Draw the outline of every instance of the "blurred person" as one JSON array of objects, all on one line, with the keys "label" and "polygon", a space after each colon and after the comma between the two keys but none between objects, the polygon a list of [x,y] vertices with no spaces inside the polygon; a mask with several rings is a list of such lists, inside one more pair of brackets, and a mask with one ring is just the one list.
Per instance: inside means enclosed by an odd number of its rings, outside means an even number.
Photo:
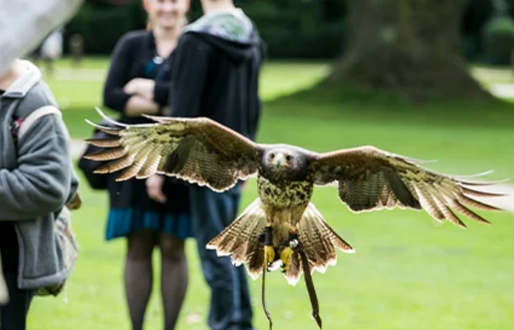
[{"label": "blurred person", "polygon": [[41,71],[30,62],[16,59],[0,78],[0,201],[0,240],[1,264],[8,292],[8,302],[0,308],[0,330],[22,330],[26,328],[26,318],[34,295],[41,289],[61,286],[69,275],[63,256],[63,249],[54,232],[54,223],[60,215],[65,204],[72,201],[78,190],[78,181],[72,166],[69,144],[70,138],[50,89],[41,79]]},{"label": "blurred person", "polygon": [[[229,127],[249,138],[255,140],[261,109],[261,104],[258,93],[259,77],[263,56],[262,42],[256,27],[241,9],[235,7],[232,0],[202,0],[203,16],[185,28],[181,37],[173,58],[169,102],[169,115],[180,117],[208,117]],[[232,222],[236,217],[239,206],[242,186],[239,184],[231,190],[221,193],[214,192],[208,188],[195,185],[190,186],[191,213],[204,277],[211,290],[210,311],[208,321],[210,328],[214,330],[246,330],[253,329],[252,322],[253,313],[246,275],[244,267],[233,267],[229,257],[217,257],[215,250],[206,250],[206,244]]]},{"label": "blurred person", "polygon": [[[47,0],[44,2],[37,0],[21,0],[13,2],[9,0],[0,0],[0,30],[3,31],[0,35],[0,76],[4,75],[11,68],[11,64],[19,57],[21,57],[30,52],[51,31],[58,26],[68,21],[78,10],[82,4],[84,0]],[[0,262],[0,306],[5,305],[8,300],[8,292]],[[1,326],[1,308],[0,310],[0,328]],[[1,248],[0,250],[0,259],[1,261]]]},{"label": "blurred person", "polygon": [[[186,183],[166,180],[159,176],[154,176],[144,180],[134,179],[122,182],[114,182],[113,177],[108,180],[110,204],[106,234],[107,241],[123,236],[127,238],[127,251],[124,274],[126,296],[133,330],[143,329],[144,318],[151,293],[153,281],[152,255],[155,245],[160,249],[161,259],[161,291],[165,322],[165,329],[174,329],[185,297],[188,283],[188,271],[184,247],[185,239],[193,235],[192,224],[190,219],[188,187]],[[170,68],[169,61],[177,44],[182,28],[186,22],[185,15],[189,8],[189,0],[144,0],[143,5],[149,16],[148,30],[129,32],[120,39],[115,48],[111,60],[111,66],[105,83],[103,100],[105,105],[121,114],[120,122],[128,123],[144,123],[149,121],[142,114],[161,115],[167,104],[170,85]]]},{"label": "blurred person", "polygon": [[26,56],[38,46],[44,39],[50,33],[73,17],[82,5],[85,0],[47,0],[43,1],[37,0],[0,0],[0,32],[0,71],[0,75],[5,72],[16,58]]},{"label": "blurred person", "polygon": [[42,43],[33,53],[33,59],[35,64],[38,65],[38,63],[41,59],[45,63],[45,67],[48,74],[53,74],[53,62],[58,59],[62,57],[63,47],[63,28],[61,27],[54,31],[47,37],[46,37]]}]

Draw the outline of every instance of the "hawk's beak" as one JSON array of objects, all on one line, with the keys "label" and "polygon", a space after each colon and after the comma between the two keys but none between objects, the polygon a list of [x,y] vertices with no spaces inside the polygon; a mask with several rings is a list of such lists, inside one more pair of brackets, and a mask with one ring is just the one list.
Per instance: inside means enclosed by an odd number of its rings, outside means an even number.
[{"label": "hawk's beak", "polygon": [[288,165],[287,161],[284,155],[283,154],[279,154],[275,156],[273,163],[276,167],[287,167]]}]

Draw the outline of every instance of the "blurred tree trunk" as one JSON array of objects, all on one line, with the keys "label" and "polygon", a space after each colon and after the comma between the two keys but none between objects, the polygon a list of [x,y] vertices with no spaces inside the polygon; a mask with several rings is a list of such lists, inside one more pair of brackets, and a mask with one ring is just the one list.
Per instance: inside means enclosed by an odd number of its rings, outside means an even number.
[{"label": "blurred tree trunk", "polygon": [[330,83],[338,85],[343,82],[352,82],[378,89],[398,91],[413,97],[431,95],[462,96],[478,98],[484,98],[489,96],[470,75],[464,59],[459,56],[459,26],[467,0],[347,0],[348,9],[347,48],[344,55],[335,66],[328,80]]}]

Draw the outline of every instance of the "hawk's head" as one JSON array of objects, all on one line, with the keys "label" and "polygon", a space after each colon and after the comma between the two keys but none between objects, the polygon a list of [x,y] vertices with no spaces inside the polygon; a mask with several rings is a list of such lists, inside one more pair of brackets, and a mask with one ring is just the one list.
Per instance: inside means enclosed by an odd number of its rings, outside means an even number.
[{"label": "hawk's head", "polygon": [[299,148],[285,145],[280,145],[278,146],[273,146],[268,148],[265,152],[262,159],[262,166],[270,177],[270,178],[292,180],[301,180],[305,178],[309,168],[309,153]]}]

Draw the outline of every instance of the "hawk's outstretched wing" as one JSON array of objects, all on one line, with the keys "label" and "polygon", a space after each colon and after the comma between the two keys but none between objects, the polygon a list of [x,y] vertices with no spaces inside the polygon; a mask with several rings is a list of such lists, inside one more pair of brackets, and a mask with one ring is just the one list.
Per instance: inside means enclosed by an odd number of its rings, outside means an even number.
[{"label": "hawk's outstretched wing", "polygon": [[315,171],[314,181],[318,185],[324,185],[337,181],[340,199],[354,212],[370,211],[398,207],[402,208],[423,209],[438,221],[448,220],[462,227],[466,227],[451,209],[479,222],[487,223],[489,222],[466,207],[469,206],[491,211],[499,209],[473,199],[473,197],[488,197],[505,196],[501,194],[483,191],[483,187],[497,182],[480,182],[470,181],[466,178],[460,178],[437,173],[423,168],[418,165],[420,161],[389,153],[373,147],[367,146],[321,154],[313,164]]},{"label": "hawk's outstretched wing", "polygon": [[115,127],[104,127],[88,122],[106,133],[113,135],[111,139],[90,139],[86,142],[106,149],[94,154],[86,155],[88,159],[110,162],[98,168],[95,173],[110,173],[125,169],[116,180],[120,181],[135,177],[140,179],[148,177],[156,173],[177,177],[202,186],[205,185],[218,192],[226,190],[234,186],[238,179],[245,179],[257,171],[261,152],[259,146],[243,136],[207,118],[176,118],[145,116],[157,122],[148,124],[128,125],[116,122],[106,117],[98,108],[99,114],[112,123]]}]

